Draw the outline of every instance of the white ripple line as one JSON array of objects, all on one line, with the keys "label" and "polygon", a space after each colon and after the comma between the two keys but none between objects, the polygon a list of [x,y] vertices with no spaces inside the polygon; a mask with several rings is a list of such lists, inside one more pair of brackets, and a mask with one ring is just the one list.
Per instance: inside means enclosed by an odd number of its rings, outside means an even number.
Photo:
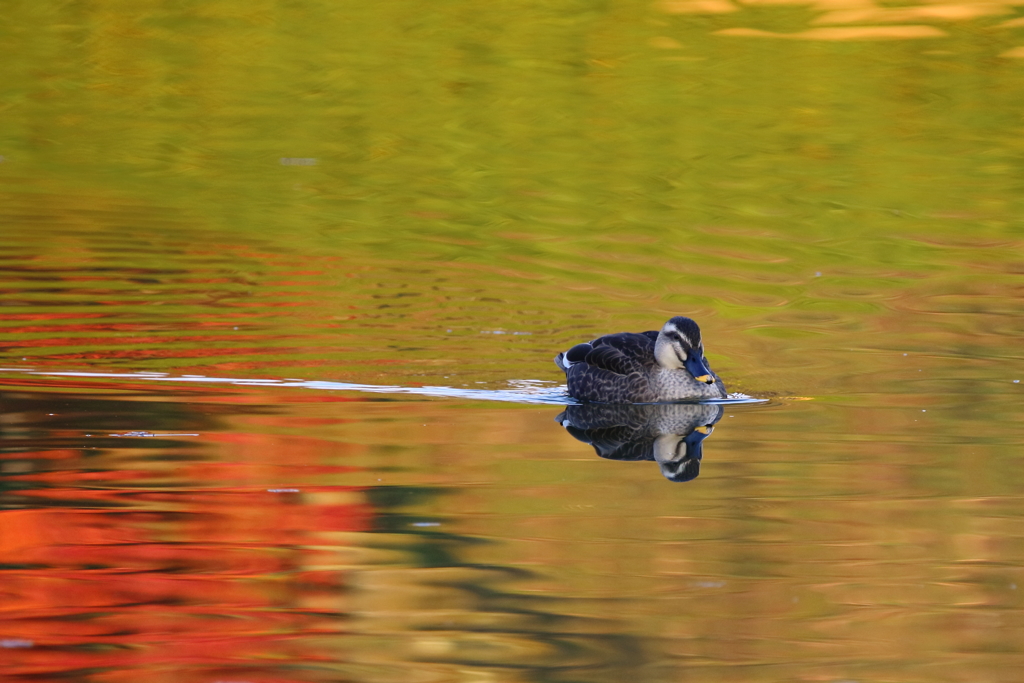
[{"label": "white ripple line", "polygon": [[[319,380],[292,380],[249,378],[212,377],[193,375],[176,376],[154,372],[123,373],[37,370],[29,368],[0,368],[0,373],[13,373],[53,377],[74,377],[92,379],[110,379],[139,381],[211,384],[225,384],[235,386],[258,386],[311,389],[329,391],[351,391],[365,393],[418,395],[432,397],[537,404],[564,405],[577,405],[577,401],[568,396],[565,384],[553,387],[542,386],[526,391],[469,389],[441,386],[410,387],[394,385],[377,385]],[[764,402],[742,394],[730,394],[729,398],[709,400],[702,403],[717,403],[730,404]],[[540,380],[516,380],[516,382],[541,384]]]}]

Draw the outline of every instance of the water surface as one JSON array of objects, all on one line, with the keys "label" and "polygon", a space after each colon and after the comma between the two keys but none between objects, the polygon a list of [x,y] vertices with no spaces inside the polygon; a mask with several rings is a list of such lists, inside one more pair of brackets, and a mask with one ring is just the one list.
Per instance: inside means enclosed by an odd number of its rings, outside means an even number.
[{"label": "water surface", "polygon": [[[671,0],[656,2],[286,4],[221,0],[200,5],[12,3],[0,38],[0,534],[0,674],[13,681],[469,681],[1015,681],[1024,654],[1022,448],[1024,246],[1022,141],[1024,21],[1016,4]],[[731,389],[766,400],[688,416],[573,415],[552,356],[572,344],[607,332],[651,330],[680,313],[700,321],[710,362]]]}]

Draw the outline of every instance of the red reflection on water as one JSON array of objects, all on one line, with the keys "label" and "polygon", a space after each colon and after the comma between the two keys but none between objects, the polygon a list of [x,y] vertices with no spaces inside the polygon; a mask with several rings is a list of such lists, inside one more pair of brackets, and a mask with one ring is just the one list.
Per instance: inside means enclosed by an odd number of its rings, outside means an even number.
[{"label": "red reflection on water", "polygon": [[[330,653],[313,651],[309,643],[292,640],[298,635],[340,633],[342,572],[314,568],[330,561],[329,553],[308,547],[318,533],[366,531],[372,512],[364,502],[305,505],[294,500],[299,494],[208,491],[136,496],[135,505],[156,507],[155,512],[50,508],[0,511],[0,562],[7,567],[0,593],[0,636],[8,643],[32,645],[7,648],[2,669],[7,676],[45,675],[101,667],[160,669],[202,665],[251,664],[272,659],[281,662],[331,659]],[[74,498],[81,504],[81,491],[56,492],[51,498]],[[125,501],[115,491],[94,497]],[[175,510],[160,509],[168,501]]]},{"label": "red reflection on water", "polygon": [[[348,533],[369,531],[374,513],[361,487],[305,484],[353,469],[324,463],[322,454],[337,444],[223,431],[209,433],[199,444],[207,455],[197,456],[194,444],[157,445],[154,439],[105,439],[95,450],[53,449],[4,454],[0,496],[12,508],[0,511],[0,669],[3,680],[176,681],[278,681],[333,680],[329,664],[338,660],[331,637],[344,632],[345,575],[338,554],[352,540]],[[286,475],[300,484],[272,487]],[[299,473],[285,475],[287,463]]]}]

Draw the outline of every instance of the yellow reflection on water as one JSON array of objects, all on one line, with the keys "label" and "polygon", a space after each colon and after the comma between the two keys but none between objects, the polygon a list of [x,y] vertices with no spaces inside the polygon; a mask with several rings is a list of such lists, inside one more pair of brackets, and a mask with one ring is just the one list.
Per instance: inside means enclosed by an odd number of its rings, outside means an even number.
[{"label": "yellow reflection on water", "polygon": [[[289,676],[298,680],[448,679],[470,674],[498,681],[580,680],[613,681],[654,672],[666,681],[697,672],[723,681],[863,678],[929,680],[939,666],[946,680],[1010,680],[1020,653],[1022,620],[1019,476],[1011,450],[1021,442],[1020,425],[980,413],[801,403],[728,409],[706,441],[701,478],[681,484],[664,480],[654,463],[606,461],[564,433],[551,407],[510,407],[437,401],[382,402],[329,394],[287,395],[256,387],[224,393],[197,386],[177,396],[137,386],[67,380],[65,384],[6,386],[0,492],[9,674],[56,675],[70,667],[102,667],[121,676]],[[140,430],[190,432],[173,437],[127,436]]]}]

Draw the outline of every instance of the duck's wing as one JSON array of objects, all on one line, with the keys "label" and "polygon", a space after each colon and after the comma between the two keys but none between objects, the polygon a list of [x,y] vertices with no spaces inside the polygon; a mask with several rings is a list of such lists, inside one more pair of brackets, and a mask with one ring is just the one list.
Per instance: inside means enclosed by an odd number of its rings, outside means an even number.
[{"label": "duck's wing", "polygon": [[657,332],[647,332],[643,333],[621,333],[602,336],[589,343],[590,348],[583,359],[589,366],[622,375],[645,372],[656,365],[654,354],[654,343],[657,337]]}]

